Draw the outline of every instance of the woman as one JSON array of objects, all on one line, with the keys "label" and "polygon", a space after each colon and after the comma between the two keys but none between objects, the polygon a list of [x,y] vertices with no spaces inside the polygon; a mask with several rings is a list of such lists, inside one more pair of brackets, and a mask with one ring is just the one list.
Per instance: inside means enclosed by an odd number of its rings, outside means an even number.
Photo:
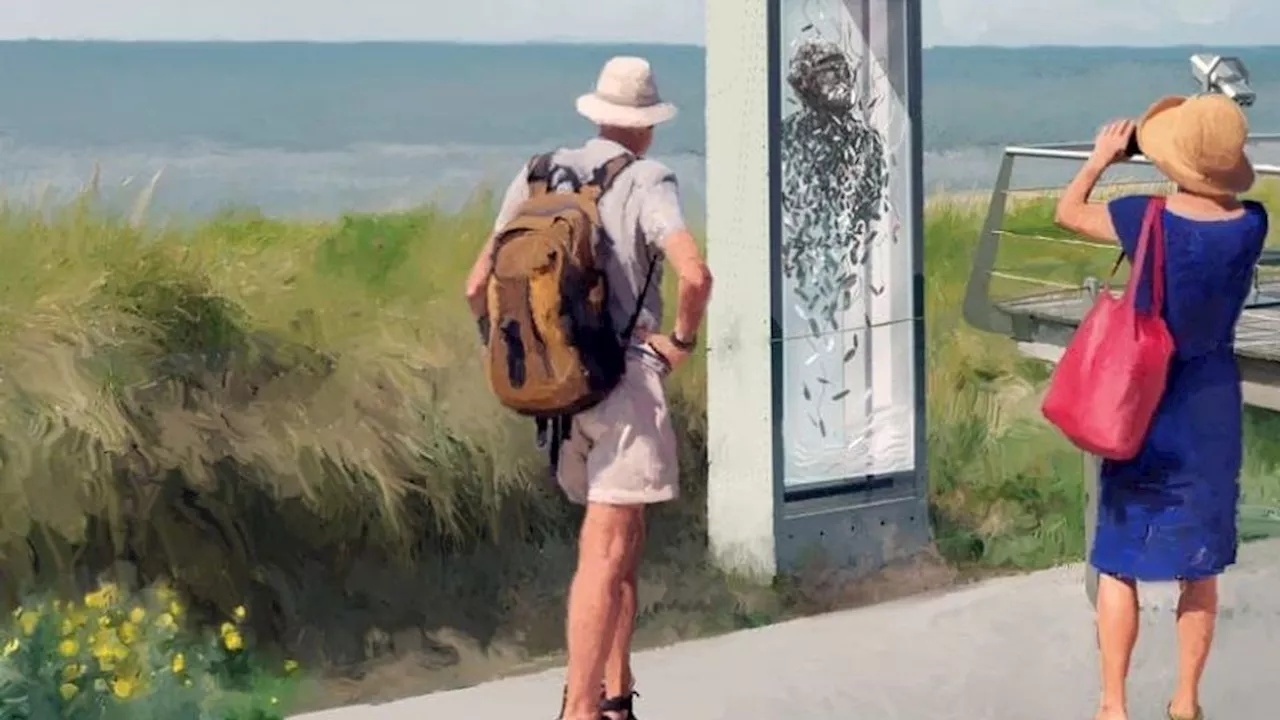
[{"label": "woman", "polygon": [[[1100,572],[1096,611],[1102,675],[1101,700],[1096,720],[1126,720],[1125,682],[1138,628],[1137,581],[1179,581],[1177,632],[1180,650],[1177,684],[1166,711],[1172,720],[1200,720],[1199,683],[1212,641],[1218,601],[1217,576],[1236,560],[1236,519],[1242,452],[1242,395],[1233,346],[1234,329],[1252,285],[1252,275],[1269,227],[1266,211],[1259,203],[1237,198],[1254,184],[1254,172],[1246,154],[1247,122],[1239,107],[1221,95],[1159,99],[1137,122],[1117,121],[1099,131],[1092,154],[1057,203],[1056,223],[1066,228],[1102,240],[1118,241],[1132,262],[1149,196],[1124,196],[1105,204],[1089,202],[1089,195],[1106,167],[1121,159],[1135,130],[1142,152],[1176,187],[1164,210],[1166,294],[1162,313],[1176,344],[1166,390],[1140,454],[1130,461],[1104,461],[1101,469],[1097,529],[1090,562]],[[1139,308],[1150,307],[1149,266],[1137,293]]]}]

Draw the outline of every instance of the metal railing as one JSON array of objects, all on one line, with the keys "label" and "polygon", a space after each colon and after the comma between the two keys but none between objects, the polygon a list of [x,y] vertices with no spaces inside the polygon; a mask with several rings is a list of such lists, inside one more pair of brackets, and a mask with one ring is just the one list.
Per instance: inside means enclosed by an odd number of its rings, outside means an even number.
[{"label": "metal railing", "polygon": [[[967,322],[977,328],[1014,337],[1020,334],[1017,320],[1012,314],[1001,309],[991,296],[991,279],[996,278],[1039,284],[1060,289],[1085,288],[1088,279],[1082,278],[1079,284],[1022,276],[996,267],[1001,240],[1011,235],[1002,228],[1011,194],[1045,191],[1049,188],[1011,190],[1010,186],[1016,162],[1020,158],[1082,162],[1088,159],[1093,143],[1070,142],[1022,146],[1008,146],[1004,151],[974,258],[964,300],[964,316]],[[1017,235],[1017,238],[1093,247],[1103,250],[1114,251],[1114,245],[1072,238]],[[1267,250],[1259,264],[1263,267],[1280,267],[1280,250]],[[1254,166],[1258,176],[1280,177],[1280,165],[1259,164]],[[1280,142],[1280,133],[1250,135],[1250,144]],[[1122,164],[1151,167],[1151,161],[1141,155],[1125,160]],[[1133,181],[1135,185],[1158,185],[1158,180],[1147,183]],[[1017,338],[1030,342],[1036,338]]]}]

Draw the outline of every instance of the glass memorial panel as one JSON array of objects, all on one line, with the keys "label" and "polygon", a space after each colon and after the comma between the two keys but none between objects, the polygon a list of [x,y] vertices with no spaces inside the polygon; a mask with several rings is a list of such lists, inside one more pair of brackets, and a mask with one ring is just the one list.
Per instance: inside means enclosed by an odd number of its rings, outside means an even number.
[{"label": "glass memorial panel", "polygon": [[900,0],[780,0],[776,81],[780,84],[774,140],[778,146],[774,180],[781,232],[774,240],[781,276],[775,284],[775,321],[781,335],[782,433],[786,488],[912,472],[916,464],[916,373],[922,372],[916,340],[915,274],[913,270],[911,121],[909,116],[907,3]]}]

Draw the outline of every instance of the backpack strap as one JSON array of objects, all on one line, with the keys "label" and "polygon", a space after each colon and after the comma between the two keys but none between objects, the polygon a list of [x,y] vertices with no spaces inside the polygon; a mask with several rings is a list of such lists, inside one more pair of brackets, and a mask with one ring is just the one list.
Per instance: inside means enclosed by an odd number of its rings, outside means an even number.
[{"label": "backpack strap", "polygon": [[641,313],[648,293],[651,288],[653,279],[656,273],[657,267],[661,259],[661,255],[655,255],[650,262],[645,281],[637,298],[636,306],[624,330],[619,337],[625,342],[629,342],[638,322]]},{"label": "backpack strap", "polygon": [[590,184],[598,188],[600,195],[607,193],[617,178],[638,159],[631,152],[624,152],[614,157],[594,171]]},{"label": "backpack strap", "polygon": [[527,164],[527,172],[526,176],[531,196],[538,196],[551,191],[551,182],[554,168],[553,163],[553,153],[548,152],[531,157]]},{"label": "backpack strap", "polygon": [[[636,156],[629,152],[624,152],[613,158],[596,170],[592,179],[592,184],[600,189],[601,196],[610,189],[617,178],[637,160]],[[636,306],[626,326],[620,334],[621,339],[625,342],[629,342],[638,322],[645,301],[661,258],[661,254],[655,254],[649,265],[645,281],[636,301]]]},{"label": "backpack strap", "polygon": [[551,479],[554,483],[557,479],[560,457],[560,452],[564,442],[569,439],[573,429],[574,415],[564,415],[555,417],[540,417],[535,419],[535,445],[538,449],[547,450],[549,457],[549,467]]},{"label": "backpack strap", "polygon": [[[612,158],[595,171],[590,184],[598,188],[601,196],[611,188],[617,178],[627,169],[637,161],[637,157],[629,152],[624,152]],[[628,342],[635,329],[643,308],[644,302],[651,287],[661,255],[655,255],[650,262],[645,281],[637,299],[636,306],[627,324],[620,334],[624,342]]]}]

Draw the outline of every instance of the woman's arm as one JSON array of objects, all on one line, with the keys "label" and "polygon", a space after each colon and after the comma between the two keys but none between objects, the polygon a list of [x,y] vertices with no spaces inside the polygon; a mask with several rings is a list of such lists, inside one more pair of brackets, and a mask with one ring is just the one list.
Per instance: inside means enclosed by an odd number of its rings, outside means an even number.
[{"label": "woman's arm", "polygon": [[1056,206],[1055,221],[1060,227],[1100,240],[1118,241],[1118,237],[1106,204],[1089,202],[1089,198],[1097,183],[1108,167],[1122,157],[1135,127],[1133,121],[1121,120],[1105,125],[1097,136],[1092,153],[1065,189]]}]

